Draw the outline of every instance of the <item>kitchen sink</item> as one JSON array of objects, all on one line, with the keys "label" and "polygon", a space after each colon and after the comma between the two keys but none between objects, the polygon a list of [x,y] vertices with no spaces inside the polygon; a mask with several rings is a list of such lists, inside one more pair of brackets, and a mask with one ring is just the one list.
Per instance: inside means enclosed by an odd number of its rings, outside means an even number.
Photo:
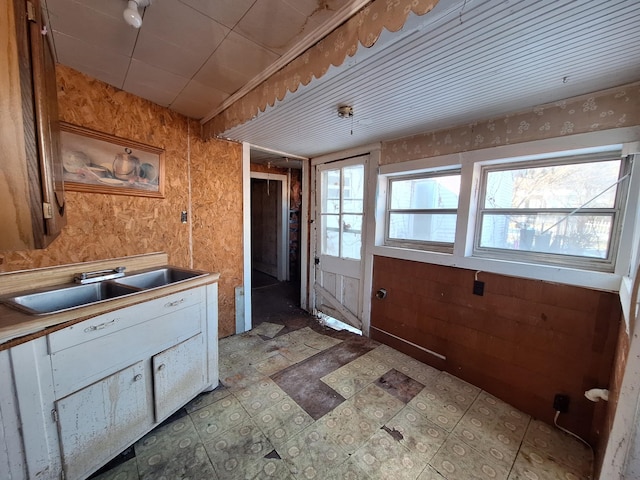
[{"label": "kitchen sink", "polygon": [[81,285],[71,285],[21,294],[11,297],[7,297],[0,300],[7,305],[34,315],[40,315],[56,313],[96,303],[140,291],[140,289],[107,281]]},{"label": "kitchen sink", "polygon": [[130,275],[112,281],[113,283],[130,287],[142,289],[148,289],[160,287],[195,278],[209,274],[206,272],[194,270],[189,270],[172,267],[167,267]]}]

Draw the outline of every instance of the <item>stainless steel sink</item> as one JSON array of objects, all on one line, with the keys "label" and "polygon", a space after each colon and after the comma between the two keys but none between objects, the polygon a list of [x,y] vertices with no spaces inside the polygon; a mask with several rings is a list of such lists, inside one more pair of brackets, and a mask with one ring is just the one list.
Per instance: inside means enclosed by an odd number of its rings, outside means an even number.
[{"label": "stainless steel sink", "polygon": [[206,275],[209,273],[201,271],[181,269],[173,267],[167,267],[130,275],[112,281],[113,283],[141,289],[148,289],[160,287]]},{"label": "stainless steel sink", "polygon": [[97,283],[81,285],[73,285],[58,287],[54,289],[41,290],[17,295],[12,297],[2,298],[1,302],[30,314],[39,315],[56,313],[96,303],[140,291],[140,289],[124,285],[120,285],[107,281]]},{"label": "stainless steel sink", "polygon": [[109,279],[80,285],[68,284],[56,287],[23,292],[9,296],[0,298],[0,303],[33,315],[43,315],[57,313],[109,300],[115,298],[192,279],[210,274],[207,272],[170,267],[161,267],[115,279]]}]

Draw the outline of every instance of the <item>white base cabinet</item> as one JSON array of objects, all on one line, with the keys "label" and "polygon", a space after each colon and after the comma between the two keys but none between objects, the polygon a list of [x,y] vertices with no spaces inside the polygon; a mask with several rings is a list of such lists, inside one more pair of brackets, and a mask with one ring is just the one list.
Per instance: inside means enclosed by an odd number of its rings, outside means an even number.
[{"label": "white base cabinet", "polygon": [[79,478],[94,470],[96,466],[106,463],[134,439],[145,432],[153,422],[147,404],[147,391],[144,378],[144,363],[141,361],[131,366],[55,402],[65,478]]},{"label": "white base cabinet", "polygon": [[[13,424],[19,427],[8,435],[0,430],[0,471],[14,471],[10,480],[27,478],[76,480],[86,478],[201,392],[215,388],[218,383],[217,319],[217,284],[209,284],[110,312],[84,321],[0,353],[0,367],[10,366],[13,379],[10,389],[0,395],[0,418],[4,427]],[[11,466],[8,459],[10,451],[14,452]]]}]

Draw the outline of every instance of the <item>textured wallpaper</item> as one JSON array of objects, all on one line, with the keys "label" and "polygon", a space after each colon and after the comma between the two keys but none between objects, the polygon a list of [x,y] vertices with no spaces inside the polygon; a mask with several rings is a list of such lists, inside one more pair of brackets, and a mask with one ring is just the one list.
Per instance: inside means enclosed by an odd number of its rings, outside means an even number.
[{"label": "textured wallpaper", "polygon": [[530,110],[480,122],[476,122],[438,131],[428,132],[383,143],[381,164],[388,164],[479,149],[588,132],[640,125],[640,81],[624,86],[535,107]]}]

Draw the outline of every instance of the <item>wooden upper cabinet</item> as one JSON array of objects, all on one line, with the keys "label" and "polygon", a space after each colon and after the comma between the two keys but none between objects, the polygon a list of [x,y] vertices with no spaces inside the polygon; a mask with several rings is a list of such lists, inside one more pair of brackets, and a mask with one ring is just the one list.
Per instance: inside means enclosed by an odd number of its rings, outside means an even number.
[{"label": "wooden upper cabinet", "polygon": [[0,17],[0,251],[44,248],[56,238],[65,222],[65,208],[62,178],[62,162],[59,140],[55,65],[50,38],[51,34],[45,26],[39,0],[2,0]]}]

